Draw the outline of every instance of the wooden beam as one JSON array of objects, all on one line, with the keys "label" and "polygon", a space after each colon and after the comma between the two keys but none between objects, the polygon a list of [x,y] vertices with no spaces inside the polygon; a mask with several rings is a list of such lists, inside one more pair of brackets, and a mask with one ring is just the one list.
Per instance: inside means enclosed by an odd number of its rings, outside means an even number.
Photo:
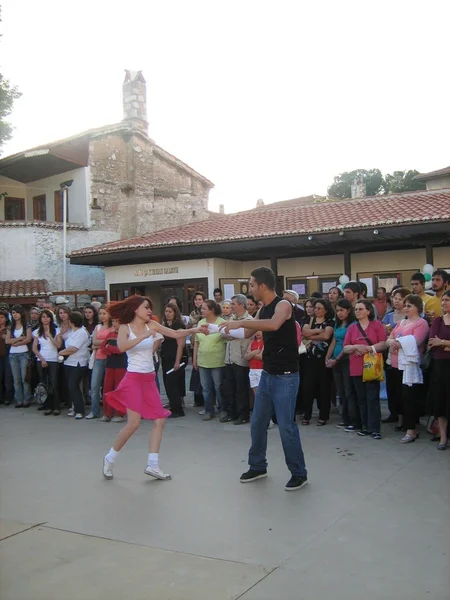
[{"label": "wooden beam", "polygon": [[350,250],[345,250],[344,253],[344,274],[345,274],[351,279],[352,279],[351,266],[351,255]]},{"label": "wooden beam", "polygon": [[434,254],[433,251],[433,247],[431,244],[427,244],[425,247],[426,253],[426,263],[429,264],[433,265],[433,258]]}]

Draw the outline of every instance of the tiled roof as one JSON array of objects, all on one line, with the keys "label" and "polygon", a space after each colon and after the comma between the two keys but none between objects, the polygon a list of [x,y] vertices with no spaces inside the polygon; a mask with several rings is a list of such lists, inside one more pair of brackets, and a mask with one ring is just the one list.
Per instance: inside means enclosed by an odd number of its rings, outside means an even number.
[{"label": "tiled roof", "polygon": [[0,281],[0,297],[19,298],[29,297],[50,296],[51,294],[48,281],[45,279],[41,279],[37,280],[12,280]]},{"label": "tiled roof", "polygon": [[450,166],[448,166],[448,167],[433,171],[426,173],[422,173],[414,177],[415,180],[422,180],[435,178],[450,175]]},{"label": "tiled roof", "polygon": [[202,221],[159,231],[146,235],[126,240],[121,240],[75,251],[70,254],[71,257],[87,255],[104,254],[114,252],[209,243],[221,243],[234,240],[266,238],[293,235],[316,234],[344,230],[450,220],[450,189],[432,190],[346,200],[316,197],[312,203],[304,205],[302,198],[292,201],[263,206],[247,211],[233,214],[212,216]]}]

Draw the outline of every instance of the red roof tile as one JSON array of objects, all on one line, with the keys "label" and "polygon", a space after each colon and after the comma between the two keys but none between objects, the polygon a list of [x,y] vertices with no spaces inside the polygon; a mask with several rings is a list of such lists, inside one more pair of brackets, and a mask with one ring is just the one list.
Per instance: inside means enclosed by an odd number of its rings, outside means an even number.
[{"label": "red roof tile", "polygon": [[302,198],[260,207],[248,211],[226,215],[220,214],[199,222],[163,230],[126,240],[121,240],[75,251],[70,254],[71,257],[140,249],[210,243],[218,243],[235,240],[265,238],[301,234],[322,233],[350,229],[365,229],[365,228],[450,220],[450,189],[412,192],[382,196],[343,200],[317,197],[310,203],[305,204]]},{"label": "red roof tile", "polygon": [[48,281],[44,279],[38,280],[12,280],[0,281],[0,297],[18,298],[29,297],[50,296],[51,294]]},{"label": "red roof tile", "polygon": [[450,175],[450,166],[448,166],[448,167],[433,171],[426,173],[422,173],[414,177],[415,180],[422,180],[435,178]]}]

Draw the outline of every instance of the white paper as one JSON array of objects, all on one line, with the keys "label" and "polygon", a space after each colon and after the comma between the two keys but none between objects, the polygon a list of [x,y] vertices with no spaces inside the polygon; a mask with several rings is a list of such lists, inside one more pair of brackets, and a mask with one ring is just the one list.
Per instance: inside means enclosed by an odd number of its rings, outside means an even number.
[{"label": "white paper", "polygon": [[364,283],[367,287],[367,297],[374,297],[373,283],[373,279],[371,278],[361,278],[360,277],[359,282]]},{"label": "white paper", "polygon": [[223,288],[224,298],[225,300],[229,300],[235,295],[235,291],[234,284],[224,284]]},{"label": "white paper", "polygon": [[215,324],[208,324],[208,329],[209,333],[218,333],[219,331],[219,326]]},{"label": "white paper", "polygon": [[239,339],[245,339],[245,330],[244,328],[240,328],[235,330],[230,330],[227,334],[223,328],[221,331],[222,335],[227,335],[234,338]]}]

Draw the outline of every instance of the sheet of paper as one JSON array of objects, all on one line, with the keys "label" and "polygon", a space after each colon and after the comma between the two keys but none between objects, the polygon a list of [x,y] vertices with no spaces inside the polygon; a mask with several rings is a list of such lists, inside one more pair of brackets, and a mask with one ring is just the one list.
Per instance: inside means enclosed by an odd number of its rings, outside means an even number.
[{"label": "sheet of paper", "polygon": [[359,281],[367,286],[367,297],[369,297],[373,298],[374,296],[373,283],[373,279],[371,278],[360,278]]},{"label": "sheet of paper", "polygon": [[293,284],[291,289],[299,294],[299,296],[305,296],[306,294],[306,284],[300,283],[296,284]]},{"label": "sheet of paper", "polygon": [[235,295],[235,291],[234,284],[224,284],[223,295],[224,293],[224,298],[225,300],[229,300]]},{"label": "sheet of paper", "polygon": [[329,293],[329,291],[332,287],[336,287],[337,283],[335,280],[332,280],[328,281],[323,281],[322,284],[322,293]]}]

